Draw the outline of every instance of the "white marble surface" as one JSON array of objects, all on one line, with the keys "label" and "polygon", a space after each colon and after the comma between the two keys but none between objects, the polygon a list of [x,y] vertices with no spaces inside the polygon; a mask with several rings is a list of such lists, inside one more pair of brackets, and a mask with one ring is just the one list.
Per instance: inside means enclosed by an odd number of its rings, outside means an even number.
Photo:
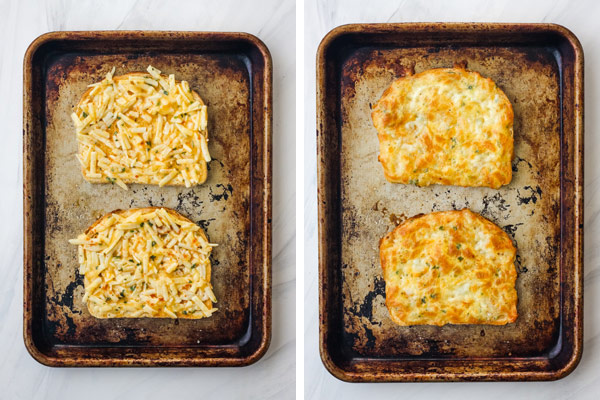
[{"label": "white marble surface", "polygon": [[[597,242],[600,231],[600,156],[600,141],[597,134],[599,121],[597,109],[600,105],[600,82],[597,71],[600,60],[600,46],[597,17],[600,12],[600,1],[509,1],[505,0],[485,1],[379,1],[375,0],[329,1],[305,0],[305,60],[304,64],[305,90],[305,269],[305,399],[341,398],[346,399],[384,398],[389,399],[507,399],[600,399],[600,315],[596,307],[600,307],[600,252]],[[433,22],[437,21],[474,22],[549,22],[562,24],[574,32],[582,43],[585,54],[585,229],[585,272],[584,353],[578,368],[565,379],[554,382],[510,383],[429,383],[353,384],[341,382],[328,373],[321,363],[318,352],[318,313],[316,176],[315,117],[315,56],[318,44],[325,34],[333,28],[346,23],[371,22]]]},{"label": "white marble surface", "polygon": [[[108,2],[92,1],[22,1],[0,0],[0,35],[3,39],[0,45],[0,118],[2,122],[0,156],[0,183],[3,193],[0,199],[0,219],[5,222],[0,229],[0,337],[0,399],[63,399],[74,398],[97,399],[178,398],[247,399],[294,399],[295,387],[295,184],[294,118],[295,58],[295,3],[291,0],[252,1],[140,1],[124,0]],[[271,345],[263,359],[250,367],[236,368],[65,369],[43,367],[31,358],[24,347],[22,337],[22,63],[26,47],[41,33],[58,30],[106,30],[110,29],[224,31],[244,31],[256,35],[265,42],[272,54],[274,67],[273,260],[273,333]]]}]

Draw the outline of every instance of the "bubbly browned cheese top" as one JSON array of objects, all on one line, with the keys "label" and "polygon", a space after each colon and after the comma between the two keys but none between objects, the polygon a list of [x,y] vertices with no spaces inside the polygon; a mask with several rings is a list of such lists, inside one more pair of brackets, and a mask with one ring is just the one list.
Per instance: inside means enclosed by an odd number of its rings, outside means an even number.
[{"label": "bubbly browned cheese top", "polygon": [[483,186],[497,188],[510,182],[512,178],[511,160],[513,153],[513,109],[506,95],[491,79],[484,78],[478,73],[459,68],[442,68],[428,70],[417,74],[403,77],[393,82],[373,108],[372,117],[380,143],[379,159],[383,166],[385,177],[391,182],[426,186],[432,184],[467,186]]},{"label": "bubbly browned cheese top", "polygon": [[400,325],[484,324],[501,325],[513,322],[517,319],[517,294],[515,283],[517,275],[515,266],[516,250],[509,236],[495,224],[467,209],[459,211],[436,212],[412,218],[401,224],[380,241],[380,255],[386,287],[386,304],[393,322]]}]

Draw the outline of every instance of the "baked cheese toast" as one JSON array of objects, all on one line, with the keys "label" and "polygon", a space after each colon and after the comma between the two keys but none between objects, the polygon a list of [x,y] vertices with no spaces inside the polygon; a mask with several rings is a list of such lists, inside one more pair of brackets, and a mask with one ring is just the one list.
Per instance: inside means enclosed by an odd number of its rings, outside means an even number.
[{"label": "baked cheese toast", "polygon": [[457,211],[436,212],[411,218],[400,224],[380,241],[380,256],[386,288],[386,304],[393,322],[401,326],[418,325],[472,324],[502,325],[514,322],[517,317],[517,293],[515,286],[517,275],[515,266],[516,250],[509,236],[495,224],[468,209]]},{"label": "baked cheese toast", "polygon": [[212,306],[217,301],[212,290],[210,254],[215,244],[209,243],[202,228],[175,211],[167,208],[149,207],[114,211],[102,217],[70,243],[78,246],[79,273],[84,276],[85,293],[83,299],[92,315],[98,318],[180,318],[197,319],[211,316],[217,309]]},{"label": "baked cheese toast", "polygon": [[511,162],[513,154],[513,108],[505,93],[490,79],[482,77],[479,73],[460,68],[438,68],[399,78],[388,87],[373,108],[372,119],[378,134],[380,145],[379,160],[382,164],[386,179],[390,182],[426,186],[433,184],[464,186],[481,186],[495,188],[508,184],[512,178]]}]

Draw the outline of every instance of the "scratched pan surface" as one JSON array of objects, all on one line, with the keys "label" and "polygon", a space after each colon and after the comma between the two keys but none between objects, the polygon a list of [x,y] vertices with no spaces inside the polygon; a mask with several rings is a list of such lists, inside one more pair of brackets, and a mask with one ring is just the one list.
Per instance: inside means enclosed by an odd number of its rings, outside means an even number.
[{"label": "scratched pan surface", "polygon": [[[26,235],[30,241],[26,246],[25,274],[25,341],[31,353],[41,362],[52,365],[245,365],[257,360],[266,351],[270,335],[270,58],[264,45],[253,36],[242,34],[158,33],[57,33],[38,39],[26,60],[26,134],[25,181]],[[117,75],[145,70],[149,64],[181,80],[186,80],[208,105],[209,148],[212,156],[206,183],[192,188],[130,184],[128,192],[110,184],[90,184],[83,180],[75,155],[77,150],[70,114],[88,85],[102,79],[115,66]],[[91,316],[82,300],[84,292],[82,276],[78,275],[77,248],[67,243],[97,219],[111,210],[161,205],[175,209],[204,228],[211,242],[219,243],[212,253],[212,279],[218,310],[212,317],[198,320],[143,319],[97,319]]]},{"label": "scratched pan surface", "polygon": [[[582,55],[577,40],[565,28],[549,25],[469,25],[408,24],[404,25],[353,25],[336,28],[321,44],[318,59],[319,178],[320,182],[321,354],[326,367],[338,378],[354,381],[403,380],[499,380],[556,379],[573,370],[581,354],[581,163],[581,87]],[[413,71],[452,66],[457,62],[494,80],[504,91],[515,108],[513,181],[499,190],[435,185],[423,188],[386,182],[377,156],[379,151],[377,135],[370,116],[372,107],[392,81]],[[404,220],[413,215],[468,207],[499,225],[511,236],[517,248],[518,320],[505,326],[462,325],[398,327],[391,321],[385,303],[385,287],[378,254],[379,239]]]}]

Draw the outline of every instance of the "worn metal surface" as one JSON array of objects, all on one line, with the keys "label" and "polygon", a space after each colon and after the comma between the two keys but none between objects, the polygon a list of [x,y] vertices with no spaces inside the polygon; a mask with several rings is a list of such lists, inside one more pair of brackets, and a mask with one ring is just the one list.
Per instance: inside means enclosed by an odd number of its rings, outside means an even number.
[{"label": "worn metal surface", "polygon": [[[42,243],[26,248],[25,339],[30,351],[39,360],[50,365],[244,365],[257,360],[266,350],[270,336],[270,164],[271,74],[270,56],[262,43],[252,36],[242,34],[158,33],[57,33],[32,45],[25,62],[26,100],[24,104],[26,114],[40,106],[43,117],[38,126],[27,125],[33,115],[25,115],[25,148],[36,160],[25,158],[25,167],[31,175],[25,178],[25,194],[35,191],[44,197],[35,204],[25,199],[26,236],[36,231]],[[89,84],[99,81],[115,66],[117,75],[146,69],[149,64],[190,84],[208,106],[209,149],[213,157],[205,184],[190,188],[131,184],[128,192],[110,184],[90,184],[83,179],[75,156],[77,149],[70,114]],[[77,249],[66,241],[82,232],[99,217],[112,210],[147,206],[166,206],[174,209],[203,227],[211,241],[220,244],[212,252],[212,281],[219,309],[212,317],[199,320],[143,319],[97,319],[91,316],[82,300],[84,292],[82,277],[78,274]],[[84,355],[96,351],[98,355],[83,363]],[[40,135],[44,141],[40,146],[33,143]],[[94,40],[82,43],[91,35]],[[110,43],[110,50],[102,48]]]},{"label": "worn metal surface", "polygon": [[[580,121],[582,81],[568,76],[581,68],[581,50],[576,40],[568,31],[556,26],[539,26],[408,24],[353,26],[340,27],[323,40],[319,53],[319,110],[321,277],[321,351],[325,364],[334,375],[347,380],[551,379],[565,375],[574,367],[580,355],[581,341],[566,340],[565,329],[577,335],[577,307],[582,295],[563,284],[578,282],[581,276],[581,259],[574,265],[561,264],[561,257],[582,247],[576,232],[578,224],[561,233],[561,222],[581,216],[581,160],[570,163],[575,179],[569,178],[569,166],[561,164],[561,151],[578,153],[581,149],[568,144],[583,138],[581,130],[564,130],[564,120]],[[494,80],[507,95],[514,107],[515,145],[512,182],[498,190],[487,188],[466,188],[436,185],[423,188],[386,182],[377,157],[379,150],[377,135],[370,116],[372,106],[395,79],[412,71],[418,72],[437,67],[449,67],[458,62]],[[379,239],[404,219],[418,214],[466,207],[501,226],[513,239],[518,250],[517,263],[518,320],[505,326],[463,325],[398,327],[392,322],[385,306],[385,287],[379,262]],[[550,364],[559,352],[571,353],[566,362],[544,367],[532,365],[543,358]],[[561,203],[574,206],[579,215],[561,214]],[[579,191],[570,197],[564,186],[572,186]],[[571,297],[573,305],[561,300],[561,295]]]}]

